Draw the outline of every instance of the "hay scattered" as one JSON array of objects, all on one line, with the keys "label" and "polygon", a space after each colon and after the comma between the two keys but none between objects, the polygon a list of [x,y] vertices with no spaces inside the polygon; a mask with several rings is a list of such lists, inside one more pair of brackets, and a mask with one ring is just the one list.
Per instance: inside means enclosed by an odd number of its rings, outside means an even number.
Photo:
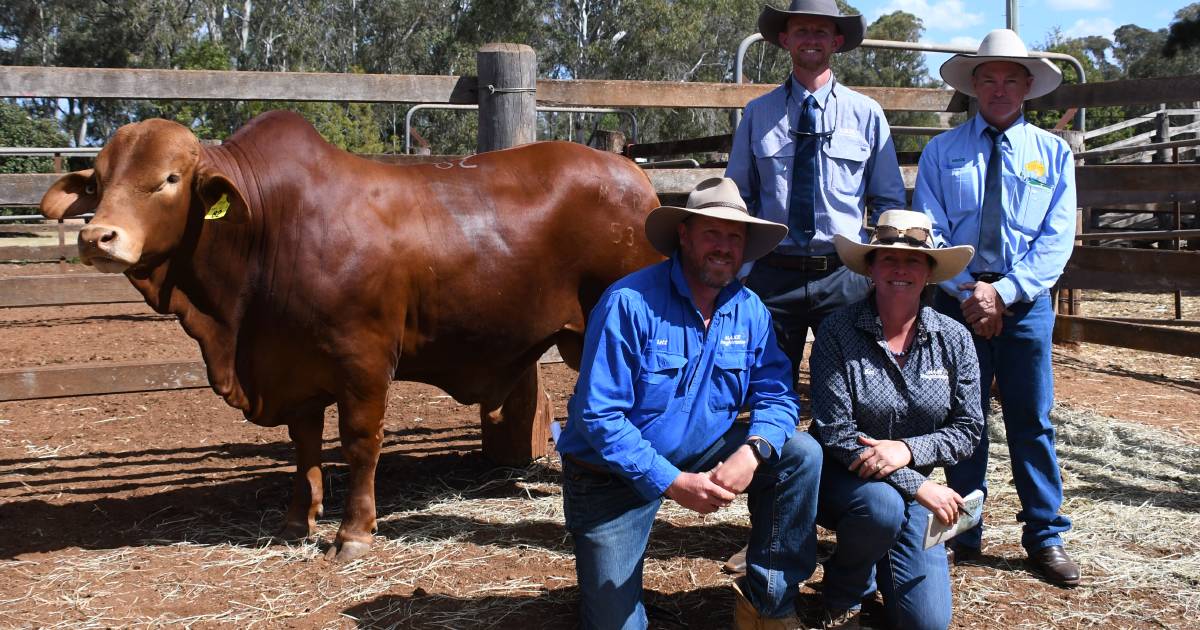
[{"label": "hay scattered", "polygon": [[[418,486],[379,505],[379,534],[369,556],[343,566],[322,559],[341,515],[327,514],[311,542],[281,544],[269,535],[284,514],[267,508],[258,522],[224,521],[220,512],[161,510],[145,517],[123,534],[130,544],[116,549],[85,549],[77,553],[6,561],[0,567],[10,584],[0,592],[0,626],[52,628],[153,627],[300,627],[310,618],[332,619],[327,625],[408,628],[512,627],[516,620],[535,618],[569,625],[576,597],[570,539],[562,530],[562,506],[556,460],[520,469],[498,469],[475,479],[450,479]],[[1046,585],[1023,569],[1016,499],[1000,419],[993,418],[985,565],[953,572],[957,627],[996,624],[1014,627],[1154,627],[1200,616],[1200,447],[1165,432],[1058,407],[1053,412],[1067,496],[1064,510],[1076,523],[1065,542],[1085,573],[1084,585],[1065,594]],[[679,607],[712,605],[687,593],[727,588],[729,578],[719,572],[719,564],[745,541],[750,522],[743,497],[729,509],[705,517],[665,503],[648,552],[644,579],[650,592],[683,594],[658,608],[667,620],[680,615]],[[55,465],[56,453],[23,447],[30,467]],[[341,472],[330,472],[331,491],[338,491]],[[265,459],[263,470],[282,470],[281,464]],[[130,469],[145,470],[147,461],[130,461]],[[236,478],[231,469],[208,479]],[[106,473],[117,477],[130,471],[110,468]],[[340,495],[326,504],[335,509]]]}]

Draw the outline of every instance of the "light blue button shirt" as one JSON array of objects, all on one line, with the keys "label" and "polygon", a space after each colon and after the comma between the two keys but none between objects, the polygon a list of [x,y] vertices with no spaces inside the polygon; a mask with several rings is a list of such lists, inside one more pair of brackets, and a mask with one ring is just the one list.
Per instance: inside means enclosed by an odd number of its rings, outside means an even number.
[{"label": "light blue button shirt", "polygon": [[[830,132],[829,137],[819,138],[817,208],[815,212],[815,233],[810,241],[790,233],[777,249],[781,254],[824,255],[833,253],[834,234],[855,235],[864,242],[867,234],[862,226],[867,204],[872,206],[872,219],[885,209],[906,207],[904,186],[888,124],[881,108],[875,101],[832,80],[812,93],[818,103],[817,132]],[[788,209],[794,158],[795,143],[789,132],[795,128],[804,100],[810,93],[792,76],[787,83],[748,103],[734,137],[726,175],[736,182],[752,215],[788,225]]]},{"label": "light blue button shirt", "polygon": [[[972,281],[971,273],[994,272],[1005,275],[993,285],[1005,304],[1031,301],[1045,292],[1058,280],[1072,252],[1075,230],[1076,197],[1073,154],[1065,141],[1019,118],[997,139],[1003,141],[1002,203],[1003,215],[1000,259],[989,265],[977,256],[961,274],[940,284],[943,290],[963,301],[971,292],[958,290],[958,284]],[[993,144],[983,131],[989,126],[979,114],[966,123],[933,138],[921,155],[912,207],[931,216],[935,241],[940,245],[978,245],[987,163]]]},{"label": "light blue button shirt", "polygon": [[768,310],[754,293],[735,281],[720,291],[708,329],[692,300],[677,254],[667,261],[639,270],[610,286],[588,318],[579,377],[567,410],[569,418],[556,446],[559,452],[609,470],[624,479],[647,501],[661,496],[678,475],[729,429],[742,406],[752,409],[749,434],[764,437],[778,453],[795,431],[800,404],[791,386],[791,364],[776,342]]}]

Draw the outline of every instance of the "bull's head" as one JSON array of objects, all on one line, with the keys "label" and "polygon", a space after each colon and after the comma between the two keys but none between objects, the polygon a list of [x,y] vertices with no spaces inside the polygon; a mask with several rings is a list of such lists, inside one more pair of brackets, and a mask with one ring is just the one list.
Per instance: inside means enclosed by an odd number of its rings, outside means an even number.
[{"label": "bull's head", "polygon": [[41,199],[40,210],[49,219],[59,219],[94,211],[96,217],[79,233],[78,244],[81,260],[103,272],[120,273],[140,263],[148,263],[166,257],[182,240],[188,223],[200,212],[207,218],[229,221],[246,221],[249,212],[241,192],[231,180],[211,167],[203,160],[200,143],[188,128],[159,118],[122,126],[97,156],[94,169],[69,173],[58,180]]}]

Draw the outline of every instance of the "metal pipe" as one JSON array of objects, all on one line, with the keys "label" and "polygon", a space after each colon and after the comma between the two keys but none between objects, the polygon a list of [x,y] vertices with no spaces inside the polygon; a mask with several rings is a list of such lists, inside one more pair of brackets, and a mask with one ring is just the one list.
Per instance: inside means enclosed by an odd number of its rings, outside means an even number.
[{"label": "metal pipe", "polygon": [[[633,112],[625,109],[580,107],[546,107],[538,106],[535,111],[542,112],[598,113],[611,113],[629,117],[631,128],[631,142],[636,142],[639,130],[637,117]],[[411,154],[411,129],[412,117],[415,112],[426,109],[466,110],[473,110],[478,109],[478,105],[470,104],[443,104],[423,103],[412,106],[405,115],[405,154]]]},{"label": "metal pipe", "polygon": [[0,156],[40,156],[44,155],[57,156],[93,156],[97,154],[101,151],[101,147],[61,148],[27,147],[0,147]]},{"label": "metal pipe", "polygon": [[[861,46],[867,48],[904,50],[961,54],[974,54],[978,49],[960,46],[905,42],[896,42],[887,40],[863,39]],[[1063,53],[1031,51],[1031,56],[1064,61],[1073,65],[1077,72],[1080,84],[1086,84],[1086,75],[1080,61],[1073,56]],[[745,52],[752,43],[763,40],[761,33],[755,33],[743,39],[738,48],[738,53],[735,62],[735,83],[741,84]],[[1076,128],[1081,131],[1086,130],[1085,108],[1080,108],[1076,115]],[[735,115],[735,125],[740,122],[741,110],[737,109]]]},{"label": "metal pipe", "polygon": [[1007,0],[1006,22],[1007,28],[1015,32],[1019,32],[1019,13],[1018,0]]}]

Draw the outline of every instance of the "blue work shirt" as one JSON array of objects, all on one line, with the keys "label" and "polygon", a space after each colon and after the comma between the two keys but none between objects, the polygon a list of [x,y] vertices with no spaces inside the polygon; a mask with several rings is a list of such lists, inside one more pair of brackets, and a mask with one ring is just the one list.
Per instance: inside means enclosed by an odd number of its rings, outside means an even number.
[{"label": "blue work shirt", "polygon": [[[907,207],[905,189],[889,127],[882,109],[875,101],[840,84],[832,79],[813,93],[818,106],[817,133],[830,132],[830,136],[818,138],[817,174],[820,184],[816,190],[817,206],[814,216],[815,233],[810,241],[790,232],[775,251],[796,255],[826,255],[834,252],[833,239],[834,234],[857,235],[860,242],[865,242],[864,217],[867,203],[871,205],[873,220],[882,210]],[[803,102],[810,92],[790,74],[788,82],[747,104],[735,135],[725,175],[735,181],[753,216],[787,225],[795,146],[790,131],[796,128]]]},{"label": "blue work shirt", "polygon": [[590,315],[585,335],[580,375],[568,408],[568,419],[557,445],[558,452],[606,469],[628,481],[647,501],[661,496],[679,474],[729,429],[744,404],[752,410],[749,434],[764,437],[778,454],[795,431],[799,410],[799,400],[791,387],[791,364],[777,345],[768,311],[758,297],[736,281],[720,291],[707,332],[700,311],[695,307],[677,255],[670,259],[626,276],[608,289]]},{"label": "blue work shirt", "polygon": [[[972,281],[971,273],[996,272],[1005,276],[992,284],[1006,305],[1032,301],[1052,287],[1062,273],[1071,254],[1075,235],[1076,192],[1073,155],[1066,141],[1026,122],[1022,115],[997,138],[1003,142],[1001,258],[990,266],[977,255],[963,272],[939,285],[962,302],[972,292],[958,290],[958,284]],[[938,245],[973,245],[977,250],[986,174],[992,142],[985,132],[989,125],[980,114],[969,121],[932,139],[921,155],[912,209],[925,212],[932,220],[934,238]]]}]

